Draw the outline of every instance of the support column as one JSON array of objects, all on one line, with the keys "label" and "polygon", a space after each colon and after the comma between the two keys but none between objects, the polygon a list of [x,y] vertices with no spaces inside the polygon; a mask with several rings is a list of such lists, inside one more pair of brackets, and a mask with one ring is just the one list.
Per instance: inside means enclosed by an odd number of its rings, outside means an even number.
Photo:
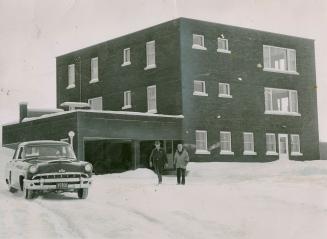
[{"label": "support column", "polygon": [[140,141],[137,140],[133,140],[131,144],[132,150],[132,159],[133,165],[132,163],[132,168],[135,169],[139,168],[140,164]]},{"label": "support column", "polygon": [[80,161],[84,161],[85,160],[84,158],[85,154],[84,149],[84,141],[82,137],[76,137],[76,139],[74,139],[78,142],[76,142],[77,148],[75,152],[77,157]]}]

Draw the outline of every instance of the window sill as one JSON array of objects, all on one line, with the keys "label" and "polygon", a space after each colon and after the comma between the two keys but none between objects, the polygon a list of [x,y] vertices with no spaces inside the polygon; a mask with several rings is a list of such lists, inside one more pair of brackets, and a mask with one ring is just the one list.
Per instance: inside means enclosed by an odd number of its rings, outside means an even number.
[{"label": "window sill", "polygon": [[192,47],[192,49],[203,50],[207,50],[207,48],[203,46],[193,44]]},{"label": "window sill", "polygon": [[221,49],[217,49],[217,52],[222,53],[231,54],[231,51],[229,50]]},{"label": "window sill", "polygon": [[126,105],[121,108],[123,110],[132,108],[132,106],[130,105]]},{"label": "window sill", "polygon": [[95,79],[91,79],[93,80],[89,81],[89,84],[91,84],[99,82],[99,79],[97,78]]},{"label": "window sill", "polygon": [[153,65],[149,65],[144,68],[144,70],[148,70],[156,68],[156,64],[151,64]]},{"label": "window sill", "polygon": [[201,154],[210,155],[210,151],[206,150],[197,150],[196,149],[195,154]]},{"label": "window sill", "polygon": [[153,109],[155,110],[148,110],[147,113],[157,114],[155,113],[157,113],[157,109]]},{"label": "window sill", "polygon": [[278,156],[278,153],[277,152],[269,151],[268,151],[267,150],[266,155],[273,156]]},{"label": "window sill", "polygon": [[71,84],[73,85],[68,85],[66,88],[66,89],[70,89],[75,88],[75,84]]},{"label": "window sill", "polygon": [[277,115],[293,116],[301,116],[301,115],[300,113],[292,112],[288,112],[272,111],[265,111],[264,114]]},{"label": "window sill", "polygon": [[193,92],[193,95],[198,96],[208,96],[208,94],[203,92]]},{"label": "window sill", "polygon": [[295,152],[291,152],[291,156],[303,156],[303,153]]},{"label": "window sill", "polygon": [[277,70],[279,69],[269,68],[263,68],[263,71],[278,73],[289,74],[295,75],[299,75],[299,73],[295,71]]},{"label": "window sill", "polygon": [[230,151],[220,151],[220,155],[234,155],[234,152]]},{"label": "window sill", "polygon": [[257,153],[253,151],[245,151],[244,150],[243,155],[257,155]]},{"label": "window sill", "polygon": [[131,64],[130,60],[129,62],[125,62],[120,66],[125,67],[123,66],[131,65]]},{"label": "window sill", "polygon": [[218,97],[223,98],[233,98],[232,95],[220,94],[219,93]]}]

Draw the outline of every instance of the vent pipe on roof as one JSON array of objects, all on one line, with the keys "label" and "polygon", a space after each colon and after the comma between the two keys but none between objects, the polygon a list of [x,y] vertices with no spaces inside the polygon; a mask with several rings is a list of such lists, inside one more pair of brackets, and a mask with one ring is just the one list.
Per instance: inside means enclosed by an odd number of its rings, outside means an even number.
[{"label": "vent pipe on roof", "polygon": [[27,102],[21,102],[19,105],[19,122],[21,123],[23,119],[27,117],[28,111],[27,104],[28,106]]}]

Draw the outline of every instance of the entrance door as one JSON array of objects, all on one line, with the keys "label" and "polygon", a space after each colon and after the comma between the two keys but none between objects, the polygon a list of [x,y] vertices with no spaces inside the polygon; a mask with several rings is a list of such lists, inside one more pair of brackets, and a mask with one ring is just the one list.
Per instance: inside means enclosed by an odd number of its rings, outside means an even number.
[{"label": "entrance door", "polygon": [[279,159],[285,160],[289,159],[288,144],[288,135],[286,134],[278,134],[279,155]]}]

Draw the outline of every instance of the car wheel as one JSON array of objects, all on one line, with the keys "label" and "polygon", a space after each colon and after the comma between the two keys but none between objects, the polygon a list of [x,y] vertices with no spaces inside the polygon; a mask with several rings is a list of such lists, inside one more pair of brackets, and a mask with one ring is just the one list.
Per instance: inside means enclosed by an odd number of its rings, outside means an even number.
[{"label": "car wheel", "polygon": [[34,196],[34,191],[29,189],[27,189],[26,190],[25,185],[23,185],[23,191],[25,199],[32,199]]},{"label": "car wheel", "polygon": [[77,192],[79,200],[80,199],[86,199],[88,195],[88,188],[82,188],[77,190],[79,191]]},{"label": "car wheel", "polygon": [[13,193],[18,192],[16,191],[18,190],[13,187],[11,185],[12,180],[11,179],[11,173],[10,171],[8,183],[8,188],[9,192]]}]

